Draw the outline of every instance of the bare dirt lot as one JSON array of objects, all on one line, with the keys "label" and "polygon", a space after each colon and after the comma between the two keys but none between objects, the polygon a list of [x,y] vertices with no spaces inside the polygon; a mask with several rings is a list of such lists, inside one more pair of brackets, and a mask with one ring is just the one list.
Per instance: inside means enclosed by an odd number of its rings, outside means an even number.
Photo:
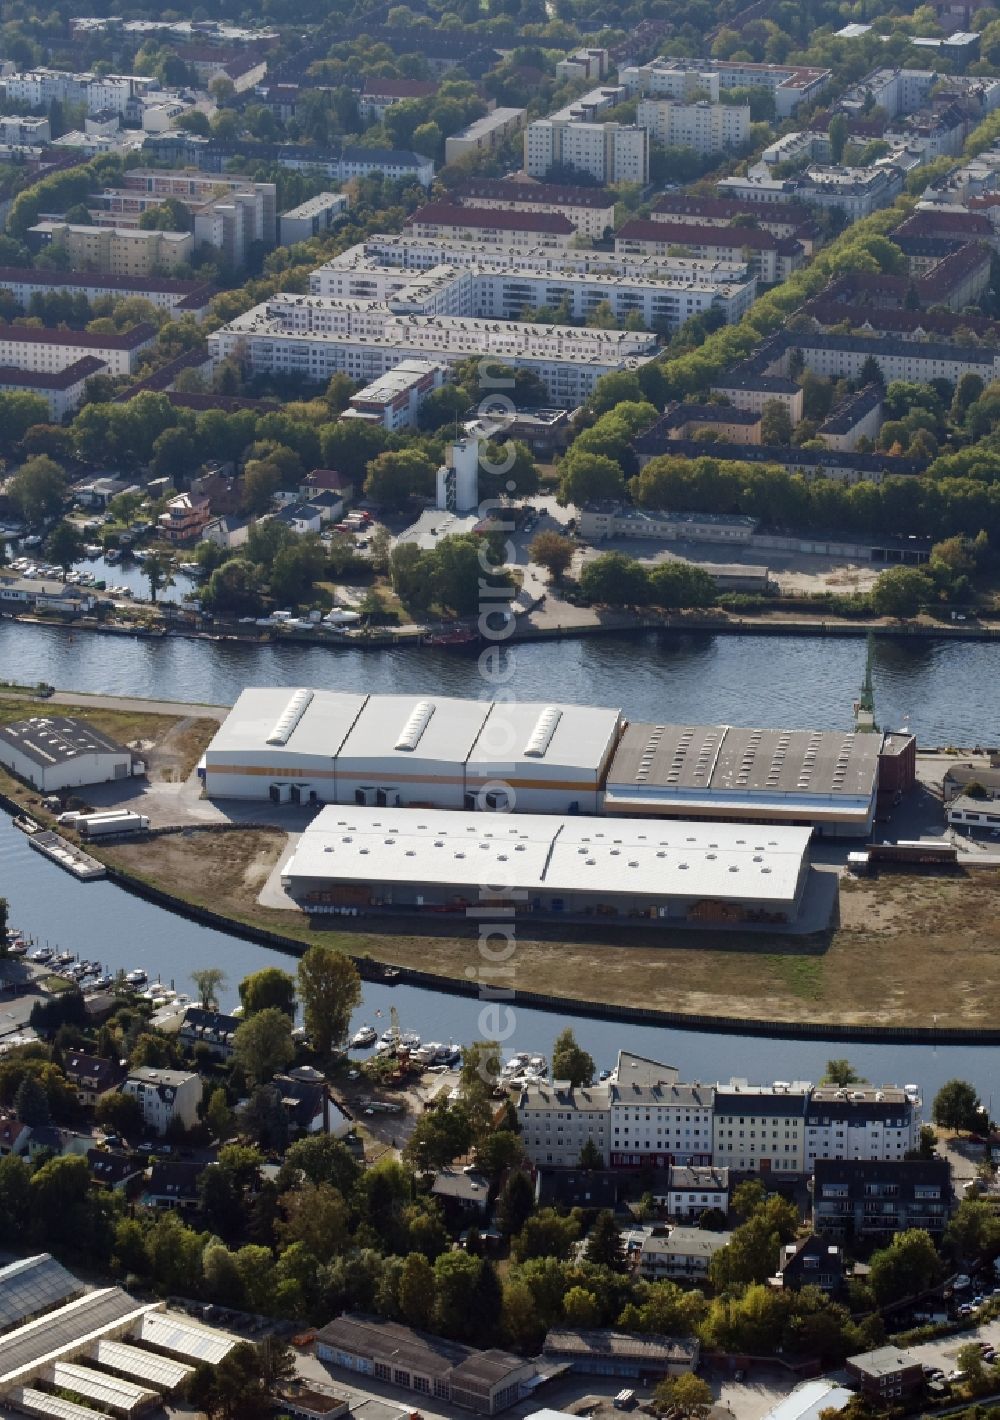
[{"label": "bare dirt lot", "polygon": [[[839,926],[832,932],[803,938],[775,937],[739,932],[593,926],[584,941],[558,941],[556,924],[545,941],[536,924],[524,924],[513,962],[514,986],[570,998],[643,1005],[667,1010],[783,1021],[933,1025],[985,1025],[992,1021],[991,1003],[1000,987],[1000,941],[994,928],[1000,871],[978,869],[947,876],[894,875],[842,883]],[[285,846],[284,832],[240,829],[222,833],[196,829],[144,843],[125,843],[100,853],[106,860],[166,890],[240,920],[310,943],[322,941],[352,953],[460,979],[478,973],[480,959],[474,938],[462,919],[372,921],[359,931],[357,920],[323,919],[314,928],[302,914],[256,906],[255,896]]]}]

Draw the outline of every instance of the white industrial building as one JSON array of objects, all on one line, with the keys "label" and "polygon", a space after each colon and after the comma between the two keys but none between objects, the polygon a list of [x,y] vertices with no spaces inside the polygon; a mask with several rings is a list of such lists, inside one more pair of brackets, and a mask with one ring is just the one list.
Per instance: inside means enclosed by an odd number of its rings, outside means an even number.
[{"label": "white industrial building", "polygon": [[133,753],[85,721],[68,717],[39,717],[0,726],[0,764],[40,791],[50,793],[69,788],[127,779],[134,773]]},{"label": "white industrial building", "polygon": [[604,776],[620,732],[621,712],[607,708],[459,700],[443,697],[365,695],[309,689],[253,688],[244,691],[205,753],[202,767],[209,797],[354,804],[375,807],[413,805],[472,810],[514,809],[529,812],[593,813],[597,811]]},{"label": "white industrial building", "polygon": [[795,921],[807,877],[809,828],[771,828],[764,844],[753,844],[745,829],[731,824],[652,823],[639,819],[613,822],[584,815],[483,815],[412,808],[362,808],[338,805],[325,808],[303,834],[281,873],[282,887],[307,911],[348,904],[362,910],[464,910],[482,900],[515,900],[517,912],[584,917],[735,923],[748,920]]}]

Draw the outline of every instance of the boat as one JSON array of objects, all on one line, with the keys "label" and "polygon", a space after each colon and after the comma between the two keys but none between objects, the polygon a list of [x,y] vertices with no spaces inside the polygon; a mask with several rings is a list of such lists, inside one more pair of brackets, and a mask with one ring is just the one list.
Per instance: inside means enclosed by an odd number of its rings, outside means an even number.
[{"label": "boat", "polygon": [[51,961],[53,954],[50,949],[44,947],[38,949],[31,954],[31,960],[40,963],[47,963]]},{"label": "boat", "polygon": [[399,968],[390,966],[385,966],[382,973],[383,980],[390,982],[394,982],[399,978],[401,973]]},{"label": "boat", "polygon": [[378,1042],[378,1034],[374,1027],[369,1024],[365,1024],[353,1036],[350,1043],[350,1048],[357,1049],[367,1049]]},{"label": "boat", "polygon": [[439,646],[443,647],[469,644],[479,640],[479,632],[474,628],[455,628],[451,630],[434,633],[428,633],[424,638],[424,644],[430,646]]},{"label": "boat", "polygon": [[22,941],[16,940],[8,943],[7,950],[8,957],[25,957],[27,953],[27,944]]},{"label": "boat", "polygon": [[57,954],[53,959],[54,963],[61,966],[68,966],[74,962],[74,957],[72,953],[67,951]]},{"label": "boat", "polygon": [[127,984],[133,986],[139,986],[144,984],[147,980],[147,973],[142,969],[137,969],[127,973],[125,979]]}]

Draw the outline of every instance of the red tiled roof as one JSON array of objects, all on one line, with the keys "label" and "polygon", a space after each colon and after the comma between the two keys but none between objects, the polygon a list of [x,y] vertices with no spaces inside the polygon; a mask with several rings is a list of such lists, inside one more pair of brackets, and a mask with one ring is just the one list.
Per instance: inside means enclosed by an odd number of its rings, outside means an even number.
[{"label": "red tiled roof", "polygon": [[615,197],[607,188],[565,185],[494,179],[470,179],[462,182],[452,189],[452,194],[462,197],[535,203],[596,208],[606,208],[614,205]]},{"label": "red tiled roof", "polygon": [[780,238],[759,228],[741,227],[726,228],[715,226],[632,219],[616,233],[616,238],[682,245],[700,245],[739,251],[745,248],[762,251],[790,252],[801,248],[794,238]]},{"label": "red tiled roof", "polygon": [[442,203],[430,203],[421,208],[407,220],[407,225],[430,224],[444,226],[536,232],[570,236],[576,230],[568,218],[556,213],[528,212],[482,209]]},{"label": "red tiled roof", "polygon": [[0,341],[7,340],[35,344],[66,345],[97,349],[134,350],[156,337],[156,327],[148,323],[141,323],[124,332],[109,335],[80,331],[50,329],[4,323],[0,323]]},{"label": "red tiled roof", "polygon": [[93,356],[85,356],[59,372],[28,371],[15,367],[0,366],[0,385],[11,385],[28,389],[64,390],[106,368],[105,362]]},{"label": "red tiled roof", "polygon": [[109,290],[148,291],[160,294],[173,294],[189,296],[204,296],[206,300],[216,293],[210,283],[151,276],[128,276],[97,272],[67,272],[48,269],[0,266],[0,288],[12,283],[28,283],[42,286],[75,288],[90,287],[101,287]]}]

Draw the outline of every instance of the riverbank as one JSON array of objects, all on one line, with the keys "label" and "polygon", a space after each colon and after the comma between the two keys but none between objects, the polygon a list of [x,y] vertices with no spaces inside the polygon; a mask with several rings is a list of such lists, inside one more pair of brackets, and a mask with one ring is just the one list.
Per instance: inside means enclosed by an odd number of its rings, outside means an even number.
[{"label": "riverbank", "polygon": [[[865,639],[872,631],[882,637],[908,641],[1000,642],[1000,621],[971,620],[944,622],[925,616],[909,619],[797,616],[785,611],[761,615],[733,615],[726,613],[685,612],[657,614],[575,607],[567,603],[543,613],[522,614],[504,636],[504,643],[549,642],[658,632],[680,634],[747,635]],[[375,651],[403,647],[418,649],[428,646],[422,626],[377,627],[333,635],[329,629],[284,629],[277,625],[269,631],[236,623],[197,624],[175,621],[154,625],[99,621],[92,618],[50,618],[24,613],[4,616],[5,620],[59,631],[155,641],[171,638],[255,646],[323,646],[335,651]],[[468,640],[456,639],[449,648],[465,652],[481,643],[496,644],[496,637],[483,638],[474,623],[455,623],[455,630],[468,632]],[[435,650],[450,644],[436,640]]]},{"label": "riverbank", "polygon": [[522,1004],[640,1023],[764,1035],[778,1033],[808,1039],[1000,1042],[990,1003],[1000,983],[1000,950],[993,931],[1000,872],[986,869],[942,877],[906,876],[847,883],[841,897],[841,920],[834,930],[806,938],[766,938],[736,931],[639,929],[599,923],[562,941],[557,928],[522,922],[509,963],[490,971],[478,950],[476,924],[460,921],[323,919],[317,925],[301,914],[257,906],[256,893],[285,848],[285,835],[279,829],[233,829],[226,832],[196,830],[97,850],[113,881],[131,892],[208,925],[297,956],[314,943],[324,943],[350,954],[368,980],[379,980],[387,963],[399,968],[403,981],[471,997],[484,988],[512,989]]}]

